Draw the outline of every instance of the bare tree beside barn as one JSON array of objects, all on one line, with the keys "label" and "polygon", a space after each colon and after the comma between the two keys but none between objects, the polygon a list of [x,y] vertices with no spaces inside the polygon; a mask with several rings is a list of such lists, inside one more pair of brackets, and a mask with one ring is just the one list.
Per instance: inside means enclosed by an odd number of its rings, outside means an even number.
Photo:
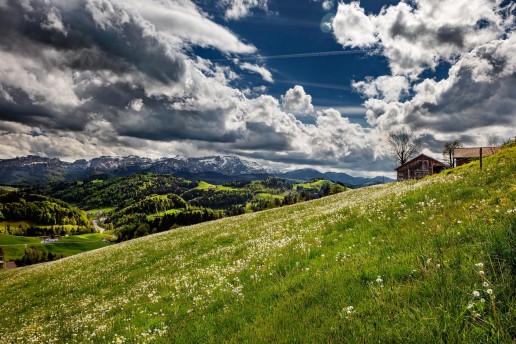
[{"label": "bare tree beside barn", "polygon": [[409,130],[405,128],[400,129],[389,133],[387,142],[391,153],[395,159],[396,163],[400,166],[406,163],[411,157],[418,153],[421,149],[421,141]]},{"label": "bare tree beside barn", "polygon": [[490,147],[499,147],[500,145],[500,138],[498,136],[494,135],[493,136],[489,136],[487,139],[487,146]]},{"label": "bare tree beside barn", "polygon": [[454,167],[454,159],[455,149],[464,147],[463,146],[459,139],[453,141],[445,143],[443,153],[443,157],[448,166],[453,168]]}]

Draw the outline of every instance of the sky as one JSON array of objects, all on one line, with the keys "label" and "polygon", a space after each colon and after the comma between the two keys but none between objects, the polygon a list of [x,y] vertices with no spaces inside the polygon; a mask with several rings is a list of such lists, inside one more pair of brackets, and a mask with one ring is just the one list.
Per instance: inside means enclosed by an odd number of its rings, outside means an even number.
[{"label": "sky", "polygon": [[393,175],[395,164],[385,140],[389,133],[403,127],[411,131],[423,141],[423,153],[441,159],[444,142],[459,139],[467,146],[486,145],[493,136],[501,142],[516,135],[516,3],[505,0],[424,0],[388,1],[364,0],[359,2],[323,0],[0,0],[0,160],[32,154],[70,161],[107,155],[151,157],[236,155],[274,169],[316,168],[322,171],[341,171],[360,176]]}]

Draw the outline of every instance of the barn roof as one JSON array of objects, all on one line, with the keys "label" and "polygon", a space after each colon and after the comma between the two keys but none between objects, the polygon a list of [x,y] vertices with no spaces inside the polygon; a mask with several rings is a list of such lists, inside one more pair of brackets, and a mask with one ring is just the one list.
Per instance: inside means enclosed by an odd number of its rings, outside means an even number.
[{"label": "barn roof", "polygon": [[416,160],[421,160],[419,159],[424,158],[428,160],[431,160],[439,165],[443,166],[447,166],[446,165],[439,161],[424,154],[421,154],[416,157],[408,161],[404,164],[394,169],[396,170],[400,169],[406,166],[412,162]]},{"label": "barn roof", "polygon": [[489,156],[499,151],[501,147],[471,147],[469,148],[455,148],[454,153],[454,157],[457,158],[479,158],[480,156],[480,148],[482,148],[482,154],[485,158],[485,156]]}]

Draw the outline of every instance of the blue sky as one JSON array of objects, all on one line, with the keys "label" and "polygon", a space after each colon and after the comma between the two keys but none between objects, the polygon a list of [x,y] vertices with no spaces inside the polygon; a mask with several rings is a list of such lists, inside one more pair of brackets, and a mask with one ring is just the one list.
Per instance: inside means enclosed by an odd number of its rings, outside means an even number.
[{"label": "blue sky", "polygon": [[0,0],[0,159],[31,154],[60,158],[68,161],[105,155],[137,155],[153,158],[176,156],[236,155],[275,169],[315,168],[321,170],[343,171],[355,175],[392,175],[395,164],[385,141],[389,133],[404,127],[423,141],[423,153],[440,159],[444,143],[458,138],[467,146],[484,145],[493,140],[502,141],[516,135],[516,64],[515,3],[507,0],[449,0],[375,1],[293,0]]},{"label": "blue sky", "polygon": [[[351,86],[352,80],[361,80],[368,76],[378,76],[388,73],[388,62],[383,56],[372,55],[365,52],[354,52],[360,49],[345,49],[351,54],[347,55],[308,57],[280,57],[284,55],[291,55],[311,53],[345,51],[336,41],[332,32],[323,32],[320,25],[336,14],[336,5],[326,11],[318,1],[304,1],[288,0],[269,2],[268,10],[258,9],[244,19],[232,21],[225,20],[223,11],[212,3],[197,1],[208,13],[212,14],[216,22],[225,25],[247,42],[251,43],[259,50],[254,54],[242,56],[245,61],[257,63],[261,61],[273,73],[274,83],[265,83],[257,73],[242,73],[243,79],[235,83],[235,87],[252,87],[258,85],[266,86],[268,94],[278,98],[295,85],[302,85],[307,93],[312,96],[314,106],[322,108],[332,107],[348,110],[350,119],[367,126],[364,115],[363,98],[359,93],[355,92]],[[399,1],[362,1],[361,4],[367,12],[379,13],[382,7],[390,3],[394,4]],[[218,59],[222,64],[225,57],[214,49],[198,49],[194,51],[201,57]],[[230,59],[226,62],[231,65]]]}]

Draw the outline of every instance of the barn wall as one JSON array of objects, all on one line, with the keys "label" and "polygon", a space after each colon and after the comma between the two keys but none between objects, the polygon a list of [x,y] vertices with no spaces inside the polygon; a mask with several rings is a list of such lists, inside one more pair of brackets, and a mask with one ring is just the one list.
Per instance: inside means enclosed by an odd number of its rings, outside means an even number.
[{"label": "barn wall", "polygon": [[421,157],[410,162],[401,168],[397,170],[397,180],[401,181],[409,179],[420,179],[427,176],[431,175],[435,173],[436,167],[442,167],[444,165],[435,163],[435,161],[428,159],[424,157]]}]

